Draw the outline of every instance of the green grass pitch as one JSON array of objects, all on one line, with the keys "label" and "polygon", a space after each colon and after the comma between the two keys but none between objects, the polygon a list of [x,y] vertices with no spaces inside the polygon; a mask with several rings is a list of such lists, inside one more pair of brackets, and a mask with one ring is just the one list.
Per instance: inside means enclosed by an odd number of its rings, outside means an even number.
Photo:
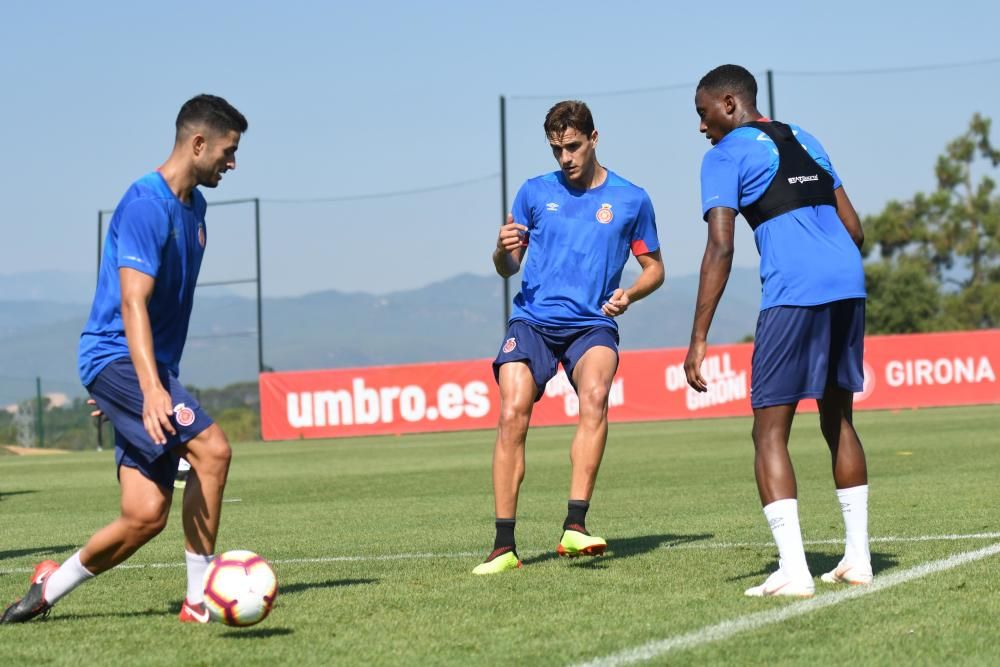
[{"label": "green grass pitch", "polygon": [[[568,428],[539,428],[529,432],[527,474],[521,493],[516,537],[525,568],[493,577],[473,577],[469,571],[489,552],[493,537],[490,469],[493,433],[484,432],[286,443],[236,444],[218,550],[249,548],[271,560],[279,577],[279,595],[272,616],[251,629],[181,625],[175,619],[185,584],[178,495],[169,527],[127,563],[83,586],[57,605],[48,621],[0,628],[0,663],[12,665],[328,665],[341,664],[500,665],[571,664],[597,659],[654,641],[691,634],[692,644],[651,657],[650,664],[804,665],[993,664],[1000,652],[1000,555],[991,556],[712,642],[706,629],[802,603],[784,599],[745,599],[742,590],[761,581],[776,563],[753,480],[749,419],[736,419],[613,425],[587,526],[610,542],[604,558],[567,560],[555,557],[568,486]],[[1000,542],[998,513],[1000,457],[1000,407],[857,413],[856,420],[870,461],[872,560],[878,578]],[[116,514],[118,498],[111,451],[36,457],[0,457],[0,600],[6,603],[23,594],[33,564],[42,558],[64,559]],[[818,597],[841,589],[818,582],[818,575],[835,565],[841,552],[842,523],[815,415],[801,415],[792,430],[792,455],[798,475],[801,521]]]}]

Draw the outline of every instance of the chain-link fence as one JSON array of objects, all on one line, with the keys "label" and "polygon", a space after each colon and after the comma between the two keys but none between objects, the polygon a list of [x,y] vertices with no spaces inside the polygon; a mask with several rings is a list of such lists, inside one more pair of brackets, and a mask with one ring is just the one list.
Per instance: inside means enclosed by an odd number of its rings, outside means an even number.
[{"label": "chain-link fence", "polygon": [[0,444],[26,448],[44,447],[49,448],[74,449],[92,448],[96,446],[97,438],[96,420],[89,415],[93,408],[88,406],[81,387],[50,379],[7,376],[0,376],[0,394],[5,398],[0,413]]}]

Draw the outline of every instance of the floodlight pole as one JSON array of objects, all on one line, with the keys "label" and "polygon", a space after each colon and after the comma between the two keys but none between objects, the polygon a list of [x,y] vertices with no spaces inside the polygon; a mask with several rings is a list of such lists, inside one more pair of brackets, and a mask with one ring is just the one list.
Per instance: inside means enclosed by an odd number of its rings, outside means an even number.
[{"label": "floodlight pole", "polygon": [[40,448],[44,447],[45,443],[44,428],[44,404],[41,385],[41,378],[36,376],[36,437],[37,439],[36,446]]},{"label": "floodlight pole", "polygon": [[253,200],[254,204],[256,246],[256,283],[257,305],[257,328],[258,360],[259,372],[263,373],[265,369],[263,357],[262,330],[262,298],[261,275],[261,256],[260,233],[260,199],[255,197]]},{"label": "floodlight pole", "polygon": [[[505,95],[499,95],[500,123],[501,193],[502,210],[501,215],[501,225],[505,224],[508,212],[507,163],[506,136],[506,114]],[[503,327],[505,332],[510,316],[510,290],[509,277],[503,277]]]},{"label": "floodlight pole", "polygon": [[774,70],[768,69],[766,73],[767,75],[768,92],[769,112],[769,118],[772,120],[776,120],[774,103],[774,94],[773,71]]},{"label": "floodlight pole", "polygon": [[100,266],[102,258],[103,224],[104,210],[99,210],[98,215],[97,238],[97,272],[96,276],[98,281],[100,276]]}]

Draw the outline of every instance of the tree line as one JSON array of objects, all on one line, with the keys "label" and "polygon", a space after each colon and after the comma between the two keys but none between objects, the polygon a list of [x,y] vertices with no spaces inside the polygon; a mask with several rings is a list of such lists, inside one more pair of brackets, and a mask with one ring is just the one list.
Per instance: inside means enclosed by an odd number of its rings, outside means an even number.
[{"label": "tree line", "polygon": [[993,147],[990,137],[991,120],[976,113],[964,133],[949,143],[935,165],[936,189],[929,193],[919,192],[906,201],[889,201],[880,213],[864,217],[866,269],[868,333],[903,333],[990,328],[1000,326],[1000,197],[996,193],[996,183],[991,176],[1000,162],[1000,151]]}]

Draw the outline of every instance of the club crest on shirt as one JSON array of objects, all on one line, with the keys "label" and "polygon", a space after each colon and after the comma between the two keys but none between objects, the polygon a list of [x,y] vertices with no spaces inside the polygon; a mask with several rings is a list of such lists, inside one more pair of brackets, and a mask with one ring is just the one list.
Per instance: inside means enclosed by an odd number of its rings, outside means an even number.
[{"label": "club crest on shirt", "polygon": [[596,214],[596,219],[602,224],[607,224],[611,222],[613,218],[612,205],[608,203],[603,203]]},{"label": "club crest on shirt", "polygon": [[204,248],[206,244],[206,232],[204,224],[199,224],[198,231],[198,240],[201,247]]},{"label": "club crest on shirt", "polygon": [[180,403],[174,407],[174,414],[178,425],[186,427],[192,425],[195,420],[195,415],[194,411],[183,403]]},{"label": "club crest on shirt", "polygon": [[502,352],[506,354],[511,352],[517,348],[516,338],[512,337],[506,340],[502,348]]}]

